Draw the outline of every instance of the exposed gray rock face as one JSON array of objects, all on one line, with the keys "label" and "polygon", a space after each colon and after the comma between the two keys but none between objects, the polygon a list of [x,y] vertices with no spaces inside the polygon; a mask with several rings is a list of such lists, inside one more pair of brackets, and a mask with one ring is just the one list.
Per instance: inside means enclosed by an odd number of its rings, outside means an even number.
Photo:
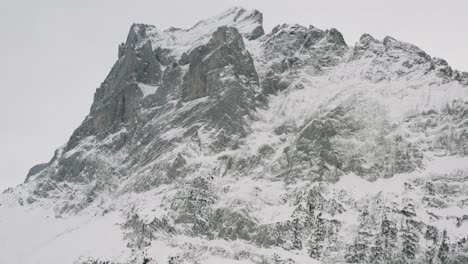
[{"label": "exposed gray rock face", "polygon": [[91,215],[105,219],[110,214],[119,215],[113,226],[118,225],[125,247],[113,250],[125,254],[109,258],[84,255],[76,263],[218,263],[232,261],[247,263],[426,263],[462,263],[467,259],[468,157],[468,74],[453,70],[443,59],[433,58],[414,45],[389,37],[379,40],[365,33],[354,46],[349,46],[337,29],[322,30],[311,26],[281,24],[265,35],[262,25],[263,17],[259,11],[233,8],[201,22],[188,29],[172,28],[162,31],[151,25],[132,24],[126,41],[118,46],[118,58],[106,79],[96,91],[89,114],[64,146],[58,149],[49,163],[34,166],[29,173],[25,185],[4,194],[23,206],[53,207],[57,217]]},{"label": "exposed gray rock face", "polygon": [[264,30],[262,26],[263,22],[263,14],[257,10],[254,10],[249,12],[246,10],[242,8],[238,9],[236,8],[233,10],[237,10],[237,14],[236,14],[234,19],[235,21],[236,22],[240,24],[244,23],[248,24],[252,24],[254,25],[253,30],[252,28],[249,33],[248,30],[244,36],[249,40],[254,40],[264,35]]},{"label": "exposed gray rock face", "polygon": [[[174,148],[174,142],[189,136],[193,138],[202,124],[208,129],[214,129],[244,138],[249,128],[246,120],[257,105],[254,99],[259,82],[252,58],[245,48],[243,37],[236,28],[223,26],[210,33],[210,38],[206,43],[184,53],[178,61],[166,66],[163,73],[148,37],[154,26],[135,24],[131,27],[126,43],[119,46],[119,58],[108,76],[96,93],[90,113],[83,123],[73,134],[60,156],[54,157],[49,177],[62,181],[90,182],[95,180],[100,181],[128,175],[125,171],[154,161],[164,152]],[[129,165],[126,169],[112,170],[119,164],[110,164],[93,155],[82,155],[96,144],[102,145],[98,149],[103,155],[117,155],[117,153],[134,153],[131,158],[119,161]],[[191,131],[177,139],[168,140],[161,138],[161,134],[174,127],[180,127]],[[236,22],[241,24],[251,20],[255,23],[261,20],[261,14],[256,11]],[[141,87],[158,87],[153,94],[145,96]],[[164,180],[160,179],[142,182],[145,189]],[[160,167],[169,167],[171,158],[161,164],[151,166],[158,171]],[[228,145],[236,145],[234,140],[229,142],[220,142],[222,150]],[[144,152],[136,142],[147,142],[148,147]],[[174,178],[176,170],[169,168],[167,177]],[[242,10],[235,15],[240,16],[248,11]],[[214,142],[213,149],[219,149],[218,143]],[[97,174],[108,176],[96,179]]]},{"label": "exposed gray rock face", "polygon": [[258,77],[252,59],[249,54],[245,49],[244,43],[242,37],[235,28],[221,27],[214,32],[211,40],[205,45],[198,47],[188,54],[183,54],[181,60],[181,64],[189,64],[188,71],[184,77],[184,81],[182,89],[182,100],[189,101],[206,96],[213,96],[222,94],[224,89],[236,89],[222,84],[223,77],[229,77],[234,76],[238,78],[245,77],[247,82],[243,85],[251,86],[252,85],[258,85]]},{"label": "exposed gray rock face", "polygon": [[126,43],[120,46],[119,51],[119,59],[113,67],[107,78],[96,91],[94,97],[94,101],[90,113],[81,126],[75,131],[67,145],[66,150],[73,149],[80,140],[90,136],[99,136],[102,138],[118,131],[124,126],[131,127],[136,121],[136,110],[139,99],[143,95],[138,87],[138,83],[150,85],[158,85],[162,74],[160,65],[153,53],[151,43],[147,40],[142,46],[139,42],[145,37],[147,25],[135,24],[132,26]]},{"label": "exposed gray rock face", "polygon": [[30,178],[31,177],[41,172],[48,164],[46,163],[42,163],[34,166],[29,170],[26,177],[25,182],[27,182]]},{"label": "exposed gray rock face", "polygon": [[342,34],[337,29],[332,29],[323,31],[312,26],[306,27],[298,25],[292,25],[285,24],[276,26],[261,42],[265,52],[265,63],[270,64],[262,82],[262,89],[264,93],[269,94],[284,90],[292,84],[298,77],[297,72],[306,64],[312,67],[314,71],[319,72],[325,68],[338,64],[342,59],[348,47],[343,38]]}]

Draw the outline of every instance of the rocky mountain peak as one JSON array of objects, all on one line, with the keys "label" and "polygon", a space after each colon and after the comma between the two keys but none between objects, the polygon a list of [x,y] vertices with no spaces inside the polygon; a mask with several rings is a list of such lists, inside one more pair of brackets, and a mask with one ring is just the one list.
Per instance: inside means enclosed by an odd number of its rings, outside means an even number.
[{"label": "rocky mountain peak", "polygon": [[[50,162],[32,167],[25,183],[0,195],[0,260],[9,263],[23,263],[10,254],[24,256],[36,262],[89,264],[104,263],[170,263],[252,263],[261,264],[298,263],[465,263],[468,246],[467,216],[468,134],[468,74],[453,70],[445,60],[431,57],[415,45],[389,37],[379,40],[365,33],[354,46],[348,46],[342,34],[334,28],[324,30],[295,24],[280,24],[265,36],[262,26],[262,13],[235,7],[202,21],[187,29],[171,28],[164,30],[145,24],[133,24],[124,43],[120,44],[117,60],[108,75],[95,93],[90,112],[65,145],[57,149]],[[58,247],[72,243],[66,254],[56,254]],[[93,237],[95,244],[78,238]],[[41,230],[25,230],[29,225]]]},{"label": "rocky mountain peak", "polygon": [[364,34],[360,37],[360,38],[359,42],[362,43],[369,43],[373,42],[374,43],[378,43],[379,41],[377,40],[371,35],[367,33],[366,33]]},{"label": "rocky mountain peak", "polygon": [[255,39],[259,37],[265,33],[262,26],[263,22],[263,14],[257,10],[247,10],[241,7],[233,7],[213,17],[199,22],[193,26],[190,30],[195,30],[199,28],[210,26],[213,24],[221,25],[232,26],[236,27],[243,36],[248,39]]},{"label": "rocky mountain peak", "polygon": [[337,45],[346,46],[347,48],[347,45],[344,39],[342,34],[337,29],[333,28],[325,32],[328,36],[329,40],[331,43],[336,43]]},{"label": "rocky mountain peak", "polygon": [[149,32],[153,30],[155,30],[155,26],[151,25],[138,23],[134,23],[130,28],[125,44],[129,46],[134,46],[138,43],[146,38],[147,38],[147,32]]},{"label": "rocky mountain peak", "polygon": [[376,39],[372,36],[371,35],[366,33],[362,35],[357,43],[355,44],[355,48],[360,49],[366,49],[370,47],[368,46],[380,44],[382,42]]}]

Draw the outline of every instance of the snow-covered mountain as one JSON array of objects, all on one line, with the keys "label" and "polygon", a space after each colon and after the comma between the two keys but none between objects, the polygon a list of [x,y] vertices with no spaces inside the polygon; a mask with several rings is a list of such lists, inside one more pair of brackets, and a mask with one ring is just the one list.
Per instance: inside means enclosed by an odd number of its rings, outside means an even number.
[{"label": "snow-covered mountain", "polygon": [[262,27],[262,14],[258,11],[232,8],[214,17],[201,21],[189,29],[171,28],[163,31],[152,25],[132,24],[126,42],[119,46],[117,60],[106,79],[96,91],[89,114],[64,146],[57,149],[50,162],[32,167],[24,184],[0,194],[0,263],[94,264],[161,263],[254,263],[258,264],[327,263],[468,263],[468,74],[454,70],[444,60],[432,57],[414,45],[388,37],[378,40],[367,34],[351,47],[337,29],[322,30],[311,26],[282,24],[266,34]]}]

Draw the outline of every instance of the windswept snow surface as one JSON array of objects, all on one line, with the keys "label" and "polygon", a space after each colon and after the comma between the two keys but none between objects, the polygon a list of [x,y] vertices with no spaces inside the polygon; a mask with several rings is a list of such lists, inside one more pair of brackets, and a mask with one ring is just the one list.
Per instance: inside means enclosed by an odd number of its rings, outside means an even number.
[{"label": "windswept snow surface", "polygon": [[[102,199],[98,204],[84,210],[76,215],[60,215],[54,209],[54,200],[37,201],[34,205],[20,205],[25,201],[18,201],[15,192],[1,195],[0,206],[0,263],[37,264],[54,264],[73,263],[77,260],[98,259],[116,261],[131,261],[133,256],[124,239],[125,232],[122,228],[129,208],[137,208],[145,222],[169,214],[166,199],[176,192],[175,187],[165,186],[142,194],[129,194],[119,198],[110,196]],[[405,190],[406,183],[439,175],[446,175],[462,170],[468,170],[468,157],[442,157],[430,161],[426,170],[397,175],[391,178],[370,182],[352,174],[345,175],[333,187],[337,193],[344,191],[359,202],[381,195],[403,199],[407,197],[419,200],[420,194]],[[215,240],[208,241],[198,238],[176,236],[172,237],[156,239],[147,250],[161,264],[172,256],[176,256],[185,250],[189,245],[200,250],[198,255],[199,263],[256,263],[249,260],[236,260],[229,257],[241,251],[270,255],[280,252],[282,257],[293,259],[298,263],[319,263],[301,254],[285,251],[279,248],[259,249],[248,243],[237,241]],[[215,206],[232,206],[242,201],[250,205],[259,223],[272,223],[281,222],[290,218],[294,210],[294,206],[281,200],[287,192],[283,183],[244,179],[238,181],[225,180],[219,185],[231,188]],[[433,212],[454,217],[440,220],[434,223],[447,230],[449,235],[454,238],[468,237],[468,222],[457,229],[454,218],[467,213],[457,206],[439,210]],[[358,228],[357,216],[351,211],[331,218],[342,220],[347,225],[342,229],[343,241],[349,239],[346,232]],[[232,251],[225,258],[215,257],[205,250],[210,247]],[[422,213],[428,217],[424,220],[429,222],[429,215]]]},{"label": "windswept snow surface", "polygon": [[257,20],[259,15],[256,10],[248,10],[238,7],[229,9],[220,14],[199,22],[189,29],[172,28],[162,31],[153,26],[147,33],[153,47],[170,50],[172,54],[175,58],[180,58],[183,53],[188,53],[193,49],[207,43],[211,37],[211,34],[216,31],[217,28],[223,26],[229,26],[236,27],[240,33],[245,35],[252,32],[257,27],[261,26],[261,22]]},{"label": "windswept snow surface", "polygon": [[59,217],[51,210],[40,208],[29,208],[18,206],[9,207],[2,204],[0,208],[0,225],[9,227],[0,229],[0,263],[48,264],[63,263],[73,263],[82,256],[107,259],[118,259],[129,255],[119,224],[119,215],[113,212],[107,215],[87,215],[89,214]]}]

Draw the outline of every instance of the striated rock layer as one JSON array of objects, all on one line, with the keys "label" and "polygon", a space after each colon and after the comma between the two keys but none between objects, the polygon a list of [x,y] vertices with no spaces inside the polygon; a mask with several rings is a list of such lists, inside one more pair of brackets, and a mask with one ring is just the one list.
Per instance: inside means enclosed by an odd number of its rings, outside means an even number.
[{"label": "striated rock layer", "polygon": [[68,263],[85,264],[108,263],[258,263],[467,263],[468,256],[468,73],[453,70],[444,60],[432,57],[414,45],[388,37],[378,40],[366,33],[351,47],[337,29],[322,30],[311,26],[282,24],[265,34],[260,11],[232,8],[214,17],[201,21],[189,29],[172,28],[162,31],[151,25],[133,24],[126,41],[118,46],[118,58],[106,79],[96,91],[89,114],[64,146],[60,147],[48,163],[35,166],[29,172],[25,183],[0,195],[0,263]]}]

